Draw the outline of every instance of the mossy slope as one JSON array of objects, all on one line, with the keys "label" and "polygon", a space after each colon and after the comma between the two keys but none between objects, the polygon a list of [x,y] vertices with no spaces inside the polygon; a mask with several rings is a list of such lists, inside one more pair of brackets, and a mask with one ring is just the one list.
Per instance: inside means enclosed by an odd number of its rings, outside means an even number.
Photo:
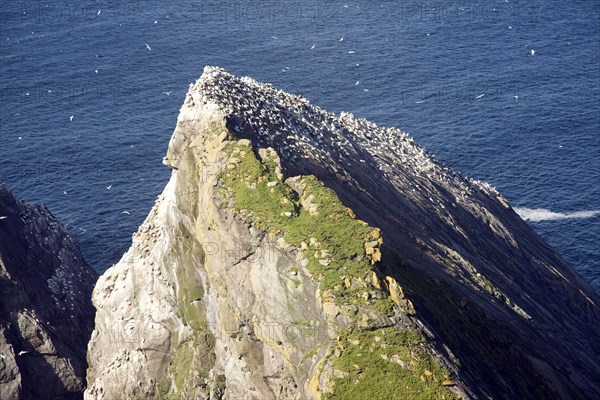
[{"label": "mossy slope", "polygon": [[[381,279],[376,267],[380,255],[378,248],[382,242],[379,230],[356,218],[353,212],[342,204],[334,192],[312,176],[300,177],[283,181],[276,153],[271,149],[255,151],[247,140],[231,141],[224,149],[231,155],[221,178],[231,197],[230,205],[235,212],[248,219],[274,237],[282,237],[287,244],[301,250],[308,261],[306,268],[319,283],[323,302],[333,302],[352,322],[350,327],[337,329],[337,341],[331,345],[327,356],[334,369],[333,384],[321,393],[325,399],[360,399],[383,398],[447,399],[455,397],[446,387],[452,384],[446,372],[426,349],[425,341],[418,331],[406,328],[402,329],[393,320],[400,311],[391,296],[385,280]],[[372,324],[373,318],[387,323]]]}]

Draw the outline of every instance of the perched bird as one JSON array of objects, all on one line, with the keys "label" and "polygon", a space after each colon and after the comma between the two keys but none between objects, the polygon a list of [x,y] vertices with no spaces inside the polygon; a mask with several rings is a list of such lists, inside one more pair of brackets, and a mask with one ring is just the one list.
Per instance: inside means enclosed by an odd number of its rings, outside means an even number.
[{"label": "perched bird", "polygon": [[9,218],[6,216],[0,216],[0,220],[3,220]]}]

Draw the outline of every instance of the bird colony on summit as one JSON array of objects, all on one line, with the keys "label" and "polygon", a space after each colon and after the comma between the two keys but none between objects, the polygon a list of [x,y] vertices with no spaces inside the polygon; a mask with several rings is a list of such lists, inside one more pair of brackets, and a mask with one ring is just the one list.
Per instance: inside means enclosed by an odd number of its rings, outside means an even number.
[{"label": "bird colony on summit", "polygon": [[437,162],[406,133],[394,128],[386,128],[344,112],[337,116],[311,104],[307,99],[275,88],[271,85],[260,83],[248,77],[238,78],[217,67],[206,67],[202,76],[195,84],[190,85],[190,91],[198,95],[203,103],[216,103],[227,115],[234,116],[234,121],[241,121],[232,128],[240,133],[249,129],[254,132],[259,147],[275,147],[282,160],[291,161],[292,165],[301,159],[310,159],[327,170],[343,176],[353,167],[362,169],[366,173],[383,175],[397,188],[416,201],[427,200],[434,204],[442,205],[440,199],[434,200],[438,192],[431,186],[442,184],[454,193],[456,202],[466,199],[475,186],[495,197],[500,197],[497,191],[487,183],[466,179]]}]

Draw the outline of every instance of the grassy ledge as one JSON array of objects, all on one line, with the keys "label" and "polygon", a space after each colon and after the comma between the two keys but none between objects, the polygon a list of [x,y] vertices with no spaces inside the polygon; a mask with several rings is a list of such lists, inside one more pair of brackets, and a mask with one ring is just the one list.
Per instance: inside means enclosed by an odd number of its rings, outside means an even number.
[{"label": "grassy ledge", "polygon": [[[286,243],[300,250],[308,262],[306,268],[319,283],[323,301],[332,301],[356,323],[354,328],[341,330],[334,350],[329,357],[333,364],[333,390],[323,394],[323,399],[355,399],[359,400],[375,398],[398,399],[455,399],[447,387],[453,384],[448,378],[447,373],[426,353],[424,340],[419,333],[398,330],[393,327],[382,328],[364,323],[367,314],[393,318],[395,314],[395,305],[404,300],[398,298],[399,288],[392,294],[387,281],[380,279],[374,266],[381,257],[380,248],[382,241],[379,230],[356,218],[353,212],[341,203],[334,191],[326,187],[313,176],[299,177],[284,181],[279,169],[279,159],[272,149],[259,149],[260,159],[255,154],[248,140],[227,143],[225,150],[229,155],[229,161],[220,178],[231,198],[230,206],[245,219],[249,219],[273,237],[282,237]],[[309,359],[317,352],[317,347],[306,354],[305,359]]]}]

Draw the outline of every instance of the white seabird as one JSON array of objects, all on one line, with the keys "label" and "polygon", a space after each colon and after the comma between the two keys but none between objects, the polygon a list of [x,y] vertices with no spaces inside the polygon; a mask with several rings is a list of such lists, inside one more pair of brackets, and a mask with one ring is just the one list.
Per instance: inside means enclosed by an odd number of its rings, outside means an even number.
[{"label": "white seabird", "polygon": [[145,47],[149,50],[147,51],[151,51],[151,47],[146,43],[145,42]]},{"label": "white seabird", "polygon": [[485,93],[483,93],[479,95],[474,99],[479,99],[485,96]]},{"label": "white seabird", "polygon": [[70,122],[72,122],[74,118],[74,115],[71,115],[69,118]]},{"label": "white seabird", "polygon": [[535,55],[535,51],[536,50],[532,49],[531,48],[530,53],[533,57]]},{"label": "white seabird", "polygon": [[110,190],[112,186],[112,184],[110,184],[110,185],[105,188],[109,190]]}]

